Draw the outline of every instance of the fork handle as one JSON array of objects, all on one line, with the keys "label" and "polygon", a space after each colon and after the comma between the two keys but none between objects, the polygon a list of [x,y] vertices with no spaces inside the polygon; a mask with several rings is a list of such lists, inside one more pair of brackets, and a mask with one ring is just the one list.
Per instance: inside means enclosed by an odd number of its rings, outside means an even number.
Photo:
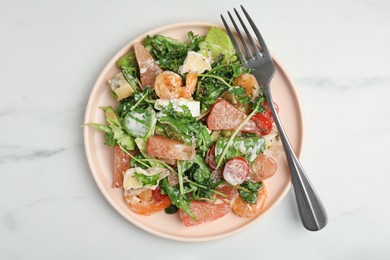
[{"label": "fork handle", "polygon": [[325,227],[328,221],[328,217],[325,208],[318,195],[307,176],[292,147],[283,127],[277,112],[276,112],[269,86],[263,87],[264,94],[267,100],[280,136],[284,149],[291,175],[292,182],[296,199],[301,220],[305,228],[311,231],[318,231]]}]

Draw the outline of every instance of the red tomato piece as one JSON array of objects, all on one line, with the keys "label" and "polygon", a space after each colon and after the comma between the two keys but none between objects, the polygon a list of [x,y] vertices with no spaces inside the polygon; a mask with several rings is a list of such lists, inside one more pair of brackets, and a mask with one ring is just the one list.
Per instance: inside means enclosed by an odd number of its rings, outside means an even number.
[{"label": "red tomato piece", "polygon": [[216,169],[216,165],[215,148],[215,143],[214,146],[213,144],[207,153],[206,156],[206,163],[211,167],[209,168]]},{"label": "red tomato piece", "polygon": [[163,200],[168,196],[166,195],[161,194],[161,188],[160,186],[156,186],[158,187],[154,190],[152,190],[152,194],[154,199],[158,202],[162,201]]},{"label": "red tomato piece", "polygon": [[[264,106],[265,110],[262,114],[266,117],[270,119],[273,124],[274,121],[271,110],[270,109],[268,102],[267,101],[263,103],[263,108]],[[279,108],[277,104],[274,101],[273,103],[276,111],[279,112]]]},{"label": "red tomato piece", "polygon": [[[247,114],[241,111],[236,108],[230,103],[224,99],[220,99],[213,105],[207,120],[207,125],[210,130],[235,130],[245,118],[246,118]],[[256,133],[258,130],[254,121],[249,120],[242,128],[241,130],[245,132],[249,132]]]},{"label": "red tomato piece", "polygon": [[246,159],[245,159],[241,157],[235,157],[229,160],[228,160],[224,167],[223,174],[224,179],[230,184],[233,185],[238,185],[243,183],[247,178],[250,172],[250,168],[249,164]]},{"label": "red tomato piece", "polygon": [[193,159],[195,155],[195,148],[184,144],[178,141],[162,136],[151,136],[148,141],[146,149],[148,155],[160,158],[166,159],[189,160]]},{"label": "red tomato piece", "polygon": [[135,55],[140,69],[140,73],[141,83],[143,87],[148,86],[152,87],[153,88],[155,80],[155,79],[159,73],[160,74],[162,71],[148,51],[147,51],[141,43],[135,43],[134,46]]},{"label": "red tomato piece", "polygon": [[230,204],[226,203],[218,204],[211,204],[207,202],[192,201],[190,205],[191,210],[196,217],[196,220],[194,220],[187,214],[181,210],[179,210],[179,215],[183,222],[184,226],[188,227],[191,226],[198,225],[203,223],[212,221],[220,218],[226,215],[230,210]]},{"label": "red tomato piece", "polygon": [[269,178],[273,176],[277,170],[277,164],[271,157],[264,154],[259,154],[255,160],[252,165],[250,176],[250,179],[257,182]]},{"label": "red tomato piece", "polygon": [[255,123],[261,135],[266,135],[270,133],[272,129],[272,125],[273,121],[272,116],[271,114],[271,118],[265,116],[261,113],[256,113],[258,114],[253,115],[251,119],[251,121]]},{"label": "red tomato piece", "polygon": [[118,144],[114,148],[114,170],[113,177],[112,188],[118,188],[123,186],[123,180],[124,172],[128,169],[130,168],[130,162],[131,158],[128,154],[124,153]]}]

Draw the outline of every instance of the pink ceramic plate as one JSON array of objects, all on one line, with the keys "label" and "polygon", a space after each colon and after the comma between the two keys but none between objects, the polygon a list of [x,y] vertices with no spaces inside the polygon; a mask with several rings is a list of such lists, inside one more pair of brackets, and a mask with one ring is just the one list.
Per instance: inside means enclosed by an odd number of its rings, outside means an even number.
[{"label": "pink ceramic plate", "polygon": [[[152,216],[144,216],[136,214],[129,210],[122,197],[122,190],[111,188],[113,165],[113,149],[104,145],[103,134],[91,127],[84,127],[85,148],[90,168],[98,186],[103,194],[109,202],[122,216],[140,228],[155,235],[174,240],[189,241],[204,241],[218,239],[238,232],[249,227],[258,221],[285,196],[291,185],[290,175],[283,154],[277,158],[278,170],[276,174],[265,182],[269,196],[264,212],[255,218],[241,218],[232,213],[230,213],[222,218],[212,222],[192,227],[184,227],[177,214],[171,215],[161,212]],[[210,26],[221,26],[214,24],[199,22],[190,22],[170,25],[158,28],[139,36],[120,50],[107,64],[97,80],[90,95],[85,117],[85,123],[92,122],[105,123],[104,116],[98,107],[111,105],[115,107],[117,105],[113,99],[107,81],[113,77],[118,71],[115,63],[118,58],[127,53],[135,42],[142,41],[146,35],[163,34],[177,39],[186,40],[188,31],[192,31],[196,34],[205,35]],[[278,103],[280,110],[279,114],[294,148],[298,155],[301,153],[303,137],[303,129],[302,114],[298,96],[292,82],[278,60],[275,58],[276,72],[271,84],[274,100]]]}]

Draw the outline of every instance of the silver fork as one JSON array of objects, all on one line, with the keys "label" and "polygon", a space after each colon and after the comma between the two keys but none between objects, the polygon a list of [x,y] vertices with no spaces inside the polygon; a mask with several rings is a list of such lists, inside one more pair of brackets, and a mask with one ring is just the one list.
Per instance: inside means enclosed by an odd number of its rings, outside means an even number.
[{"label": "silver fork", "polygon": [[244,67],[249,69],[253,69],[253,74],[261,85],[266,99],[267,100],[280,136],[285,152],[290,171],[298,208],[302,222],[305,228],[312,231],[317,231],[326,226],[328,219],[326,211],[319,197],[307,176],[293,149],[285,132],[279,117],[275,109],[270,89],[270,82],[275,72],[275,68],[269,51],[259,31],[251,18],[242,5],[241,7],[243,12],[256,36],[260,47],[254,40],[241,17],[236,9],[233,9],[241,25],[245,32],[246,38],[249,40],[250,46],[248,44],[236,23],[229,11],[228,14],[243,47],[245,51],[245,55],[241,49],[236,39],[223,16],[221,15],[222,20],[228,34],[238,54],[240,60]]}]

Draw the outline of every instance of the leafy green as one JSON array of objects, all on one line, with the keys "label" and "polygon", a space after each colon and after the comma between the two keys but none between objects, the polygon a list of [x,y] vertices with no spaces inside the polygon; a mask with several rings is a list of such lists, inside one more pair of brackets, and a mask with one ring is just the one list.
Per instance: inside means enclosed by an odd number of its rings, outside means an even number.
[{"label": "leafy green", "polygon": [[151,53],[156,59],[157,64],[163,69],[167,69],[172,71],[177,72],[187,56],[188,51],[199,51],[199,44],[204,40],[204,36],[197,36],[192,32],[188,32],[188,36],[189,42],[182,42],[172,38],[160,35],[148,36],[146,37],[145,46]]},{"label": "leafy green", "polygon": [[144,155],[142,153],[138,153],[132,156],[132,160],[130,160],[130,168],[140,167],[141,168],[146,170],[146,169],[150,168],[150,165],[142,163],[139,163],[139,161],[141,161],[145,159]]},{"label": "leafy green", "polygon": [[219,184],[219,182],[214,182],[211,178],[211,172],[203,157],[197,154],[194,160],[190,161],[182,161],[181,168],[183,173],[186,184],[183,188],[186,193],[191,193],[192,199],[199,200],[214,200],[216,191],[214,190]]},{"label": "leafy green", "polygon": [[134,175],[135,177],[142,186],[149,185],[157,185],[159,177],[159,174],[157,174],[150,176],[140,173],[134,172]]},{"label": "leafy green", "polygon": [[128,150],[135,150],[135,143],[133,138],[126,133],[118,117],[112,107],[99,107],[105,112],[106,120],[109,125],[98,124],[94,123],[86,124],[92,126],[101,131],[105,133],[105,144],[109,146],[114,146],[117,144]]},{"label": "leafy green", "polygon": [[257,202],[258,197],[258,193],[263,187],[263,186],[262,182],[258,182],[246,181],[244,183],[239,186],[246,188],[247,191],[246,191],[242,189],[238,189],[240,195],[243,199],[243,200],[247,202],[247,203],[254,204]]},{"label": "leafy green", "polygon": [[246,95],[246,89],[240,86],[236,86],[228,90],[231,93],[235,96],[235,98],[239,103],[244,104],[248,104],[251,100],[252,99],[251,96]]},{"label": "leafy green", "polygon": [[[235,137],[232,142],[227,151],[224,158],[224,162],[228,160],[235,157],[240,156],[246,159],[249,163],[253,163],[257,156],[264,150],[266,146],[264,138],[260,137]],[[219,161],[221,155],[225,146],[226,146],[230,138],[226,137],[222,137],[217,140],[216,145],[215,151],[216,161]]]},{"label": "leafy green", "polygon": [[179,190],[177,186],[171,186],[168,181],[165,177],[161,182],[161,187],[170,198],[173,204],[182,210],[189,215],[192,219],[196,220],[196,216],[193,213],[190,207],[190,201],[186,195],[181,195]]},{"label": "leafy green", "polygon": [[136,60],[134,51],[131,52],[121,57],[117,60],[117,67],[121,69],[124,77],[133,89],[134,91],[138,90],[136,89],[141,86],[139,79],[139,70],[137,60]]},{"label": "leafy green", "polygon": [[177,212],[179,208],[173,204],[172,204],[166,208],[165,209],[165,213],[170,214],[175,214]]},{"label": "leafy green", "polygon": [[204,156],[207,152],[212,143],[210,135],[205,126],[202,122],[193,117],[187,106],[183,105],[181,107],[183,111],[181,112],[175,110],[172,103],[170,102],[167,107],[163,108],[158,118],[158,124],[163,127],[165,131],[165,135],[171,138],[185,143],[188,145],[192,145],[193,140],[195,140],[195,144],[198,152]]},{"label": "leafy green", "polygon": [[195,99],[201,101],[201,108],[202,112],[204,112],[219,99],[222,94],[223,93],[231,88],[233,88],[232,84],[234,79],[243,73],[248,71],[242,67],[240,62],[236,61],[227,63],[224,62],[223,56],[219,56],[212,65],[212,69],[203,74],[199,75],[198,82],[198,86]]},{"label": "leafy green", "polygon": [[191,180],[193,180],[200,183],[207,181],[210,177],[211,173],[210,170],[203,157],[198,154],[197,153],[194,160],[183,161],[184,163],[182,166],[182,171],[185,172],[187,177]]},{"label": "leafy green", "polygon": [[201,183],[209,179],[211,174],[210,170],[203,157],[197,154],[194,161],[194,165],[196,165],[196,169],[191,172],[191,177],[196,181]]},{"label": "leafy green", "polygon": [[136,108],[140,107],[146,109],[153,101],[151,100],[155,99],[155,97],[153,92],[149,87],[145,87],[142,92],[136,92],[131,96],[123,100],[121,100],[119,106],[116,111],[119,117],[123,118],[126,113]]},{"label": "leafy green", "polygon": [[[123,147],[128,150],[134,150],[135,146],[134,141],[135,140],[128,135],[127,135],[123,129],[122,126],[112,125],[110,125],[111,128],[113,133],[112,137],[117,143],[119,145]],[[107,140],[112,143],[115,141],[111,140]]]},{"label": "leafy green", "polygon": [[98,130],[102,131],[105,135],[105,142],[104,144],[108,146],[115,146],[116,144],[116,142],[114,138],[113,137],[113,133],[110,127],[106,125],[95,123],[88,123],[82,126],[91,126]]},{"label": "leafy green", "polygon": [[224,56],[224,62],[227,62],[229,60],[234,60],[237,58],[233,55],[235,54],[235,49],[229,37],[225,31],[220,28],[216,27],[210,27],[210,28],[206,36],[204,41],[200,45],[200,53],[207,57],[209,52],[214,60],[219,56]]},{"label": "leafy green", "polygon": [[154,130],[154,126],[156,122],[156,118],[154,109],[150,106],[146,109],[136,108],[127,112],[124,117],[123,124],[124,122],[124,127],[128,134],[135,137],[147,137],[152,134]]}]

